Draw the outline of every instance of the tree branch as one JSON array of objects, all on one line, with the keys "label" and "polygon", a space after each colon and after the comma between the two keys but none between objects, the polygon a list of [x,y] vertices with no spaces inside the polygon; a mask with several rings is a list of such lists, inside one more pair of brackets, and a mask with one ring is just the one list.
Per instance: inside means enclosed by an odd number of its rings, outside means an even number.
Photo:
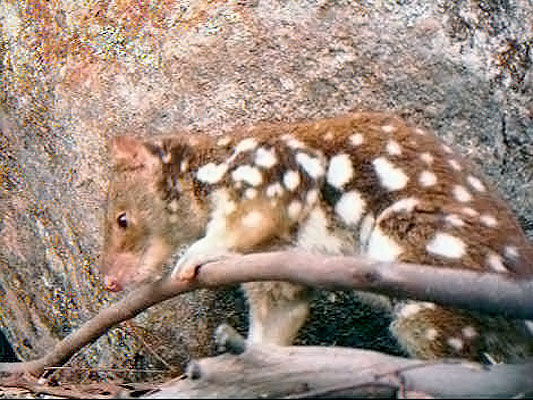
[{"label": "tree branch", "polygon": [[146,398],[304,398],[315,397],[328,398],[351,397],[397,397],[486,398],[511,398],[533,392],[533,360],[519,364],[484,367],[478,364],[457,360],[423,361],[391,356],[372,351],[346,348],[306,346],[281,347],[268,345],[251,346],[241,355],[224,354],[220,356],[193,361],[188,368],[187,379],[174,380],[163,385],[158,392]]},{"label": "tree branch", "polygon": [[415,264],[374,262],[362,257],[334,257],[295,251],[261,253],[231,257],[225,260],[206,264],[199,268],[195,279],[191,281],[174,281],[166,277],[152,283],[143,284],[131,291],[120,301],[102,310],[78,330],[59,342],[50,353],[39,359],[22,363],[0,364],[0,378],[7,378],[15,374],[28,373],[39,376],[50,366],[60,366],[85,345],[94,341],[114,325],[131,318],[153,305],[182,293],[201,288],[211,288],[251,281],[281,280],[331,290],[353,289],[384,294],[390,296],[430,301],[453,307],[459,307],[481,312],[505,315],[510,318],[533,319],[533,280],[530,276],[522,280],[500,274],[443,268]]}]

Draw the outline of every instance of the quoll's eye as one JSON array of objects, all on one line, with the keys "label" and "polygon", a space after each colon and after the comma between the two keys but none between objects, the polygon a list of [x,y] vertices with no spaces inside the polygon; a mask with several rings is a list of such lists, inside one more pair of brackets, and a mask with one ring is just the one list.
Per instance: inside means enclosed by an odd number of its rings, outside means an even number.
[{"label": "quoll's eye", "polygon": [[128,227],[128,219],[125,212],[124,212],[120,214],[119,215],[117,218],[117,223],[119,226],[120,227],[124,229]]}]

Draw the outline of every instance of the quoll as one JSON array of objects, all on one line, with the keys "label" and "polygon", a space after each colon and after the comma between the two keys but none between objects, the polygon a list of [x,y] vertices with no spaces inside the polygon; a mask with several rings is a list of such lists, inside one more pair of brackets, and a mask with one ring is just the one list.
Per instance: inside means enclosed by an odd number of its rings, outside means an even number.
[{"label": "quoll", "polygon": [[[342,117],[288,124],[262,124],[240,129],[221,137],[186,133],[145,141],[129,136],[114,137],[110,146],[115,167],[109,190],[102,269],[108,289],[116,291],[160,276],[171,255],[184,245],[188,247],[172,273],[178,279],[190,279],[190,270],[198,259],[234,252],[246,253],[296,247],[312,252],[339,255],[363,254],[381,261],[399,261],[493,272],[514,276],[532,275],[533,248],[506,204],[473,166],[427,130],[416,127],[394,115],[383,113],[353,113]],[[420,358],[458,357],[490,362],[511,361],[533,354],[532,323],[485,316],[443,307],[432,303],[387,299],[372,302],[391,311],[393,319],[390,329],[408,355]],[[309,288],[282,282],[263,282],[243,284],[250,306],[248,340],[253,343],[291,344],[308,315],[311,297]]]}]

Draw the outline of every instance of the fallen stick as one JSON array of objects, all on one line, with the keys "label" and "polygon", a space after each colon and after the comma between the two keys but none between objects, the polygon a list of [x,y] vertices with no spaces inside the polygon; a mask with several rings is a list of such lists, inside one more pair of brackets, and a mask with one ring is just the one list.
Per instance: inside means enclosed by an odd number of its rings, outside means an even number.
[{"label": "fallen stick", "polygon": [[304,346],[300,347],[256,346],[252,345],[241,355],[226,354],[191,362],[188,369],[187,378],[168,382],[160,387],[160,391],[145,398],[332,398],[349,397],[428,398],[432,397],[449,398],[519,398],[533,394],[533,359],[521,364],[482,366],[476,363],[456,360],[423,361],[392,356],[372,351],[346,348]]}]

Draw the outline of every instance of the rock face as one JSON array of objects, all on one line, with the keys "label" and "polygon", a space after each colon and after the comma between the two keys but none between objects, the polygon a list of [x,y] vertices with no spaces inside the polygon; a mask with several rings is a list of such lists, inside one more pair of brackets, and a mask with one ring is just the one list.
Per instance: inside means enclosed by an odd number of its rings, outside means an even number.
[{"label": "rock face", "polygon": [[[91,2],[28,0],[10,0],[0,3],[0,196],[0,326],[20,359],[36,359],[116,297],[103,292],[97,269],[109,163],[106,144],[112,135],[131,133],[148,138],[183,130],[219,135],[235,127],[260,121],[290,121],[331,116],[357,109],[391,110],[434,131],[474,160],[508,199],[527,233],[533,238],[533,34],[533,5],[527,0],[489,1],[326,1],[304,0],[285,1],[119,0]],[[211,334],[216,325],[225,320],[245,331],[245,303],[239,291],[231,288],[217,293],[201,291],[176,298],[152,309],[107,334],[75,357],[70,374],[86,378],[147,379],[160,371],[177,373],[189,358],[212,354]],[[386,317],[357,307],[346,294],[320,295],[315,320],[301,333],[300,343],[334,343],[396,351],[386,334]]]}]

